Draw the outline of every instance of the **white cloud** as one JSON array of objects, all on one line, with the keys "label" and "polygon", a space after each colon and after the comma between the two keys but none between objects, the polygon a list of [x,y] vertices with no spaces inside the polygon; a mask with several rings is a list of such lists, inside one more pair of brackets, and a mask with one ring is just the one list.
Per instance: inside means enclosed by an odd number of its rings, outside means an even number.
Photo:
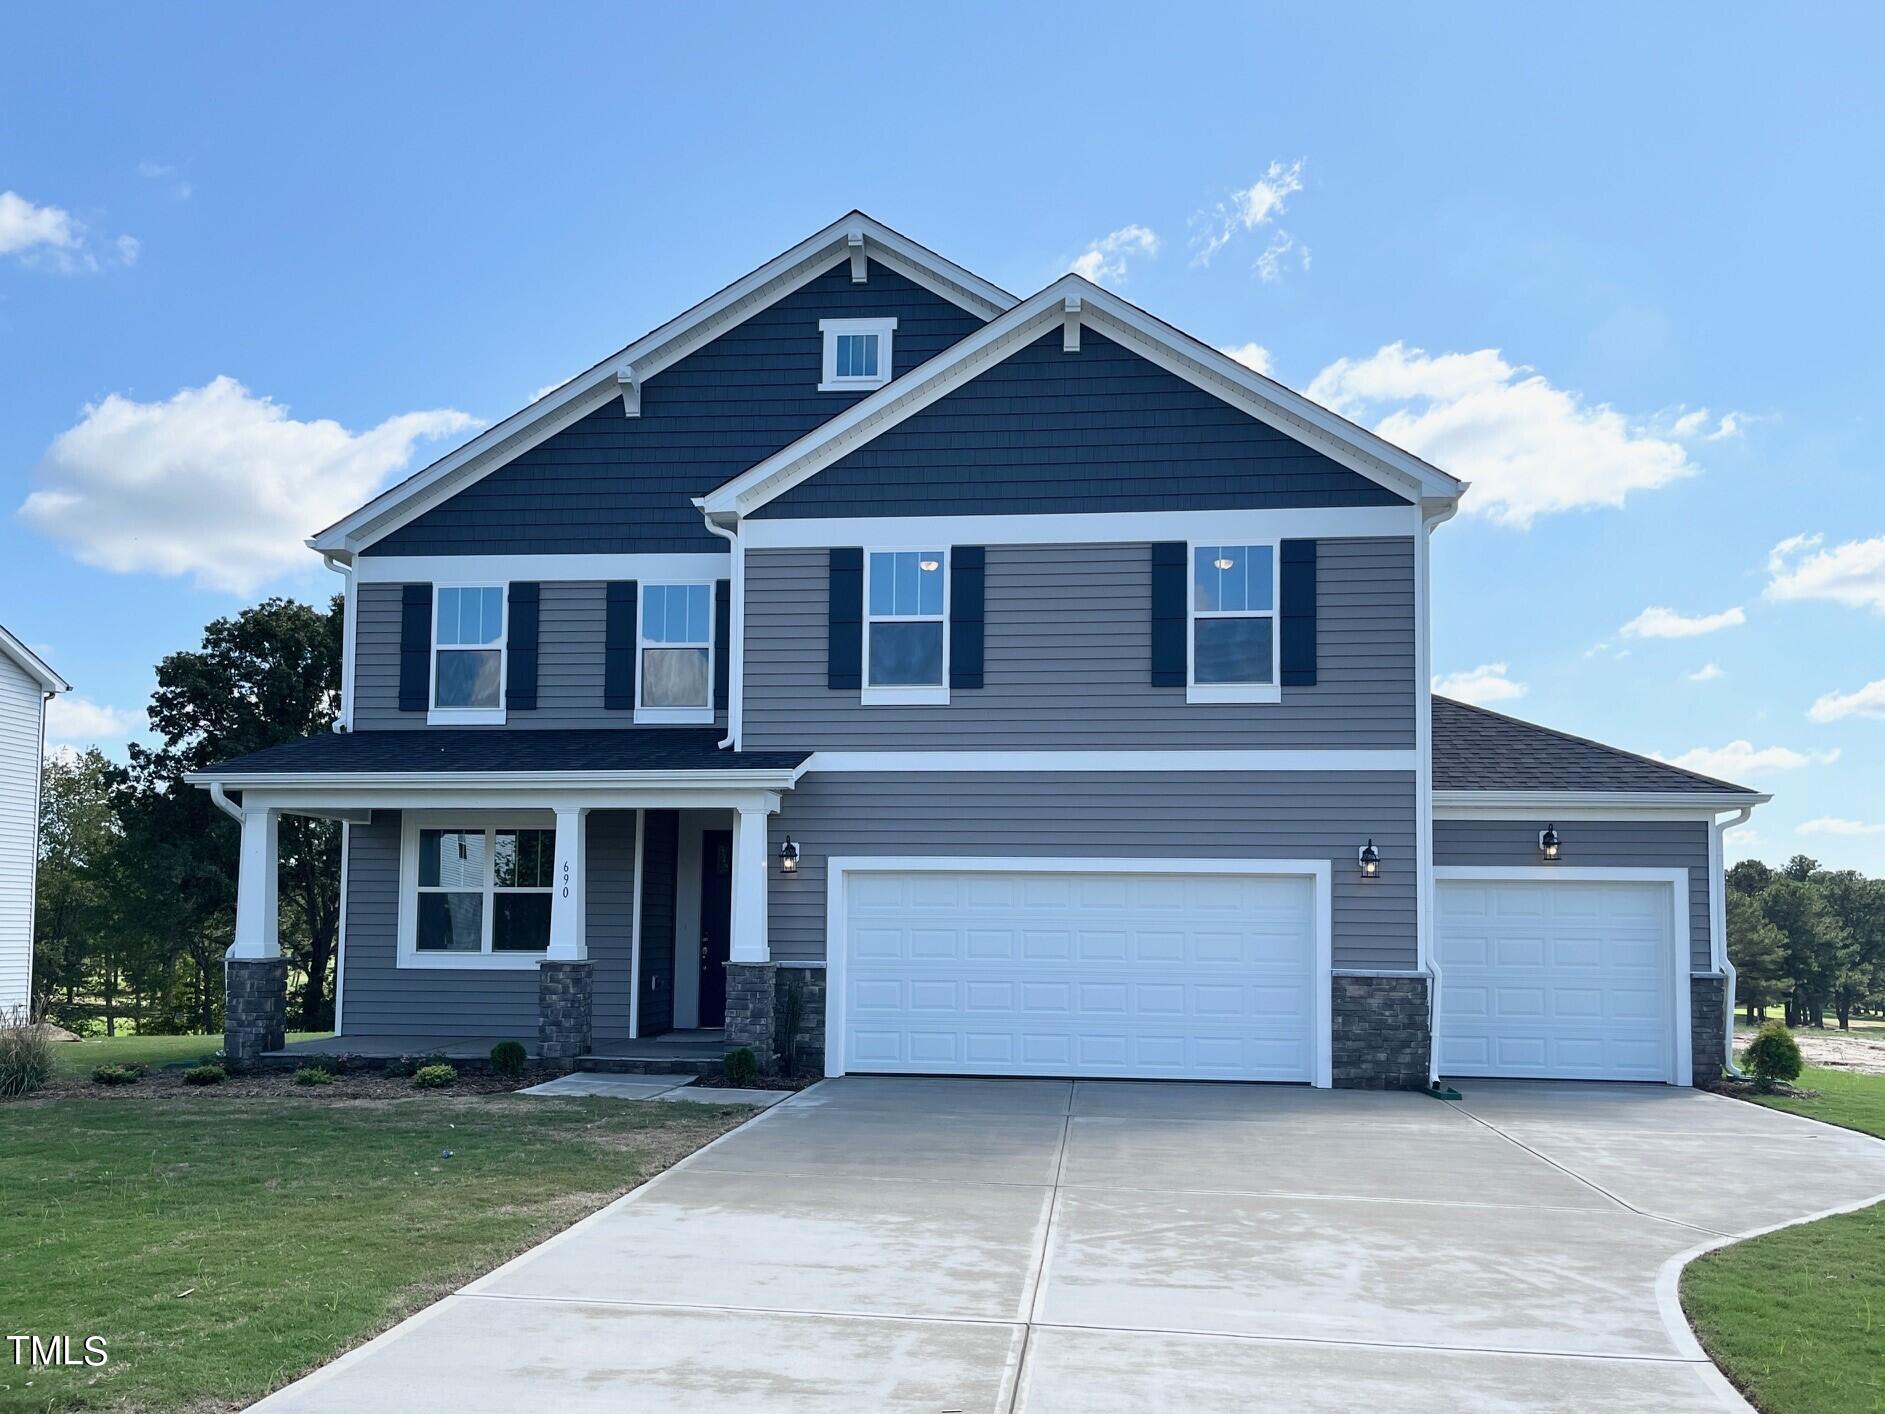
[{"label": "white cloud", "polygon": [[[68,273],[100,270],[104,264],[91,246],[87,227],[64,209],[48,205],[37,205],[13,191],[0,191],[0,256],[13,255],[25,263]],[[134,237],[120,236],[112,243],[119,262],[127,265],[135,261],[139,245]]]},{"label": "white cloud", "polygon": [[1721,416],[1714,431],[1707,434],[1705,440],[1713,442],[1731,439],[1743,435],[1747,415],[1730,412]]},{"label": "white cloud", "polygon": [[1747,422],[1751,420],[1748,415],[1731,411],[1720,416],[1711,431],[1709,425],[1712,415],[1708,408],[1680,411],[1668,425],[1669,434],[1679,438],[1718,442],[1742,436]]},{"label": "white cloud", "polygon": [[1699,636],[1745,623],[1745,612],[1738,606],[1717,613],[1688,616],[1667,608],[1651,606],[1620,628],[1620,634],[1630,637],[1675,639]]},{"label": "white cloud", "polygon": [[1839,750],[1804,753],[1780,746],[1757,748],[1748,740],[1740,739],[1718,748],[1698,747],[1672,758],[1653,752],[1654,758],[1705,775],[1731,781],[1754,779],[1775,772],[1799,769],[1806,766],[1831,764],[1839,758]]},{"label": "white cloud", "polygon": [[1821,548],[1824,540],[1820,534],[1799,534],[1780,541],[1769,553],[1767,567],[1771,578],[1764,592],[1772,600],[1824,600],[1885,613],[1885,536],[1845,542],[1830,549]]},{"label": "white cloud", "polygon": [[1509,679],[1507,663],[1495,662],[1433,678],[1431,690],[1440,695],[1477,705],[1521,699],[1528,691],[1527,685]]},{"label": "white cloud", "polygon": [[181,176],[174,165],[151,160],[139,161],[137,169],[139,175],[147,180],[163,184],[174,199],[181,201],[189,199],[193,193],[193,185]]},{"label": "white cloud", "polygon": [[1474,484],[1462,508],[1523,529],[1541,514],[1601,506],[1621,507],[1631,492],[1658,488],[1696,472],[1681,444],[1635,425],[1610,406],[1586,404],[1578,393],[1556,387],[1530,369],[1509,364],[1496,349],[1436,355],[1397,342],[1361,359],[1340,359],[1323,369],[1309,385],[1308,396],[1345,415],[1366,422],[1386,438]]},{"label": "white cloud", "polygon": [[46,735],[49,751],[54,746],[83,748],[94,744],[114,748],[130,738],[146,734],[150,728],[144,709],[117,708],[96,703],[82,696],[63,694],[49,699],[46,715]]},{"label": "white cloud", "polygon": [[476,422],[461,411],[431,410],[401,414],[357,434],[330,420],[296,421],[279,403],[252,394],[230,377],[218,377],[202,388],[186,389],[164,402],[140,403],[114,393],[86,409],[79,423],[57,437],[36,470],[41,487],[28,496],[19,511],[28,524],[61,543],[82,562],[113,571],[189,575],[204,586],[246,594],[276,576],[311,562],[302,539],[360,505],[408,462],[417,441],[465,431]]},{"label": "white cloud", "polygon": [[1809,719],[1817,723],[1827,723],[1853,716],[1873,718],[1885,718],[1885,678],[1873,681],[1850,693],[1828,693],[1821,696],[1813,703],[1808,712]]},{"label": "white cloud", "polygon": [[1885,824],[1862,822],[1838,817],[1824,816],[1804,821],[1796,827],[1796,833],[1804,835],[1821,834],[1844,836],[1858,836],[1885,833]]},{"label": "white cloud", "polygon": [[1274,234],[1263,252],[1256,261],[1255,268],[1260,278],[1266,283],[1277,283],[1282,277],[1285,259],[1292,250],[1296,250],[1300,267],[1306,272],[1310,267],[1310,252],[1306,246],[1299,248],[1294,238],[1287,232],[1280,230]]},{"label": "white cloud", "polygon": [[1268,349],[1254,342],[1248,342],[1239,346],[1220,346],[1218,351],[1261,375],[1272,376],[1272,357]]},{"label": "white cloud", "polygon": [[[1272,224],[1276,217],[1286,212],[1288,199],[1303,189],[1302,175],[1305,159],[1299,158],[1289,164],[1273,160],[1262,175],[1248,187],[1234,191],[1211,211],[1194,214],[1192,225],[1200,232],[1194,239],[1194,264],[1205,265],[1241,231],[1253,231]],[[1302,262],[1307,269],[1306,252]],[[1259,257],[1259,272],[1264,257]]]},{"label": "white cloud", "polygon": [[1700,683],[1712,682],[1720,679],[1725,676],[1725,672],[1718,663],[1711,661],[1699,669],[1687,675],[1689,681]]},{"label": "white cloud", "polygon": [[1093,242],[1069,267],[1072,271],[1096,283],[1123,283],[1126,278],[1128,257],[1155,257],[1161,244],[1156,233],[1147,227],[1131,223]]}]

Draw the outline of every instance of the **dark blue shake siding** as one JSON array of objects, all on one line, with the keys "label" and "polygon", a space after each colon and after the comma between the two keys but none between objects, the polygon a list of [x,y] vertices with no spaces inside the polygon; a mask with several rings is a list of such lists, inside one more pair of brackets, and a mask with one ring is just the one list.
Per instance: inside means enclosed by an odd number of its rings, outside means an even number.
[{"label": "dark blue shake siding", "polygon": [[820,393],[823,318],[896,317],[893,369],[900,376],[980,327],[981,319],[873,261],[866,284],[851,283],[848,260],[726,332],[644,384],[641,417],[629,419],[616,399],[369,547],[365,555],[725,551],[725,542],[706,533],[692,501],[856,403],[861,394]]},{"label": "dark blue shake siding", "polygon": [[1078,353],[1066,353],[1056,329],[758,510],[758,518],[1000,513],[1034,514],[1401,505],[1404,499],[1089,329]]}]

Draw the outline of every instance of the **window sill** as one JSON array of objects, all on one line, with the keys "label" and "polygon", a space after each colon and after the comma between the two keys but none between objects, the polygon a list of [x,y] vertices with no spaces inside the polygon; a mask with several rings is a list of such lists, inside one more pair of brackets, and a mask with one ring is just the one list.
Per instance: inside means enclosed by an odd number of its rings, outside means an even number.
[{"label": "window sill", "polygon": [[949,689],[945,686],[931,686],[864,687],[861,691],[861,704],[866,706],[877,705],[949,705]]},{"label": "window sill", "polygon": [[1186,700],[1188,704],[1278,704],[1282,698],[1281,688],[1277,685],[1247,684],[1193,684],[1187,687]]},{"label": "window sill", "polygon": [[404,970],[492,970],[535,971],[548,953],[457,953],[402,951],[397,956],[397,968]]},{"label": "window sill", "polygon": [[453,708],[434,708],[428,710],[427,725],[465,726],[476,725],[503,725],[507,722],[505,709]]},{"label": "window sill", "polygon": [[716,719],[713,708],[668,708],[640,707],[634,710],[633,720],[636,725],[660,724],[677,725],[712,725]]},{"label": "window sill", "polygon": [[874,391],[885,386],[890,380],[883,378],[868,379],[830,380],[824,381],[817,385],[817,391],[822,392],[857,393]]}]

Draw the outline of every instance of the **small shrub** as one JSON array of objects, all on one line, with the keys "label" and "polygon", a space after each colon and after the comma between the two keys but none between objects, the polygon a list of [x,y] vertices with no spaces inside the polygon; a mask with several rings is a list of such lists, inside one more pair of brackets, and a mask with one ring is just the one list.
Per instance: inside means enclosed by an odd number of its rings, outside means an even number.
[{"label": "small shrub", "polygon": [[321,1053],[302,1055],[300,1069],[323,1071],[331,1077],[344,1073],[344,1058],[335,1055]]},{"label": "small shrub", "polygon": [[428,1066],[448,1064],[448,1058],[441,1053],[425,1053],[423,1054],[404,1054],[388,1062],[384,1068],[384,1074],[393,1077],[410,1077],[416,1074],[419,1070]]},{"label": "small shrub", "polygon": [[1802,1058],[1796,1041],[1782,1022],[1772,1019],[1764,1023],[1744,1054],[1744,1062],[1755,1077],[1757,1088],[1763,1091],[1772,1091],[1778,1082],[1790,1082],[1798,1078],[1802,1069]]},{"label": "small shrub", "polygon": [[494,1072],[500,1076],[515,1078],[523,1075],[527,1065],[527,1051],[521,1043],[513,1040],[505,1040],[494,1045],[490,1053],[490,1063]]},{"label": "small shrub", "polygon": [[759,1068],[754,1052],[748,1047],[738,1047],[727,1052],[723,1059],[722,1070],[727,1083],[735,1088],[752,1084],[758,1078]]},{"label": "small shrub", "polygon": [[219,1065],[206,1063],[194,1066],[184,1071],[182,1077],[185,1084],[196,1086],[218,1085],[227,1079],[227,1072]]},{"label": "small shrub", "polygon": [[412,1077],[412,1084],[418,1088],[439,1089],[451,1087],[457,1081],[457,1070],[449,1064],[438,1063],[426,1065],[418,1069]]},{"label": "small shrub", "polygon": [[300,1086],[322,1086],[334,1084],[335,1078],[332,1071],[316,1066],[310,1065],[298,1068],[293,1074],[293,1082]]},{"label": "small shrub", "polygon": [[50,1032],[45,1026],[34,1022],[23,1009],[10,1013],[0,1013],[0,1099],[22,1096],[43,1086],[52,1075],[52,1041]]},{"label": "small shrub", "polygon": [[107,1064],[96,1067],[91,1074],[93,1082],[100,1085],[111,1086],[127,1085],[135,1083],[142,1078],[142,1067],[122,1064]]}]

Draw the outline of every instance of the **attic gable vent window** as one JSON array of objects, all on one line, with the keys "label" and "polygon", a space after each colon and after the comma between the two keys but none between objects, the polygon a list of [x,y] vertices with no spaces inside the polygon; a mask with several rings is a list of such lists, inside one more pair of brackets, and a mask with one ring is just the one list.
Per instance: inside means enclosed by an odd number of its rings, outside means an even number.
[{"label": "attic gable vent window", "polygon": [[892,349],[897,320],[893,318],[872,319],[827,319],[819,321],[823,344],[822,378],[817,390],[825,392],[865,392],[884,386],[891,379],[893,362]]}]

